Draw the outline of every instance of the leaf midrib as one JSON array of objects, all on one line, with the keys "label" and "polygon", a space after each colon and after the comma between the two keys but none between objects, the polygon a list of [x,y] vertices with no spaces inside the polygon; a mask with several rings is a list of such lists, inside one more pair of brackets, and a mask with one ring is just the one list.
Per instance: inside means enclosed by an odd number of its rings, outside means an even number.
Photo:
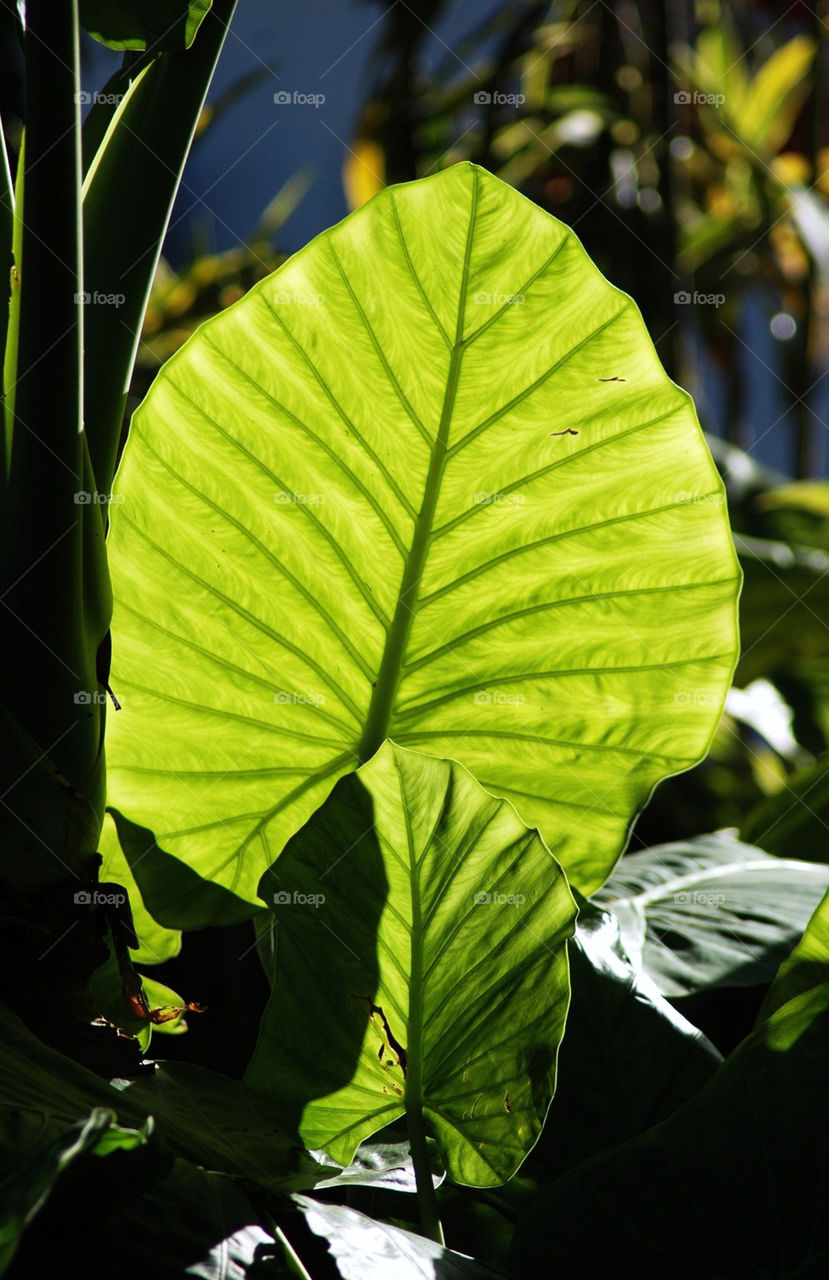
[{"label": "leaf midrib", "polygon": [[478,173],[473,169],[473,184],[469,224],[459,294],[455,340],[451,353],[440,423],[432,451],[424,488],[424,493],[409,552],[404,565],[394,616],[390,627],[368,710],[364,730],[358,748],[358,757],[363,764],[374,755],[387,737],[394,703],[403,668],[403,659],[412,627],[436,509],[448,454],[448,440],[465,346],[463,334],[478,197]]},{"label": "leaf midrib", "polygon": [[727,879],[729,875],[736,876],[747,873],[773,873],[780,874],[789,871],[802,874],[806,866],[820,871],[821,864],[806,863],[791,859],[768,858],[770,859],[749,859],[743,862],[731,862],[727,864],[684,873],[679,876],[673,877],[643,892],[614,899],[616,903],[623,902],[640,907],[669,898],[675,891],[687,889],[689,885],[696,885],[709,880]]}]

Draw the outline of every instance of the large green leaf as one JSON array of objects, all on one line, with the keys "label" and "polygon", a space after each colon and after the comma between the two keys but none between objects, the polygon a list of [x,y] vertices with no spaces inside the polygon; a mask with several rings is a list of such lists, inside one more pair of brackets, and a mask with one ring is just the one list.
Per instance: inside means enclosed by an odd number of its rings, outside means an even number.
[{"label": "large green leaf", "polygon": [[152,830],[162,849],[253,903],[259,876],[344,773],[371,756],[385,739],[457,759],[538,828],[577,886],[587,892],[604,880],[623,845],[629,822],[659,778],[687,768],[708,749],[736,656],[735,599],[740,580],[718,478],[688,396],[666,378],[634,303],[604,280],[570,230],[477,166],[462,164],[420,181],[388,189],[294,257],[232,308],[208,322],[163,369],[134,421],[118,479],[109,550],[118,590],[113,686],[124,693],[124,711],[109,724],[111,802],[130,820]]},{"label": "large green leaf", "polygon": [[650,977],[665,997],[681,997],[716,985],[747,986],[768,984],[796,941],[829,883],[829,867],[790,858],[778,858],[720,832],[679,843],[657,846],[623,859],[596,899],[614,912],[620,921],[623,943],[634,965]]},{"label": "large green leaf", "polygon": [[360,771],[340,780],[329,798],[262,879],[261,893],[272,905],[278,930],[274,986],[245,1081],[260,1107],[311,1148],[320,1147],[347,1165],[359,1141],[406,1113],[413,1141],[425,1122],[438,1140],[449,1177],[467,1185],[492,1186],[509,1178],[537,1139],[554,1090],[557,1052],[570,995],[565,944],[577,913],[564,876],[536,832],[526,827],[510,805],[488,794],[462,766],[386,744]]}]

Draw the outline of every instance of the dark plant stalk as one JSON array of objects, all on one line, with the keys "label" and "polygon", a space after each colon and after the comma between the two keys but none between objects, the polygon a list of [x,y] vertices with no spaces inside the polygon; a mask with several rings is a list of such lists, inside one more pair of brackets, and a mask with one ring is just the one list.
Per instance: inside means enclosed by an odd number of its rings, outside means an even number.
[{"label": "dark plant stalk", "polygon": [[445,1243],[430,1165],[421,1110],[407,1104],[407,1124],[413,1164],[415,1172],[418,1204],[423,1234],[441,1245]]},{"label": "dark plant stalk", "polygon": [[102,777],[92,780],[100,753],[103,730],[103,707],[94,701],[78,703],[77,694],[96,692],[95,655],[108,627],[110,601],[104,549],[104,525],[101,505],[77,500],[89,476],[82,425],[82,350],[83,332],[80,182],[79,56],[77,3],[54,6],[47,0],[33,0],[27,7],[26,56],[26,132],[20,217],[19,305],[17,343],[6,352],[7,396],[14,391],[2,588],[2,625],[8,652],[16,657],[4,672],[2,701],[74,787],[88,793],[101,821],[103,813]]}]

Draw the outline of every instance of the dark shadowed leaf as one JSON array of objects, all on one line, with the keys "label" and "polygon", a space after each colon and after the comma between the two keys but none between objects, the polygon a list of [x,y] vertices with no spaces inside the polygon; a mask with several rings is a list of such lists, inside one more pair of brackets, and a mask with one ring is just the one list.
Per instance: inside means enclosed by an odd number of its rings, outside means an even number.
[{"label": "dark shadowed leaf", "polygon": [[677,1280],[733,1280],[737,1277],[820,1278],[829,1269],[829,1219],[824,1198],[829,1174],[829,996],[826,985],[777,1009],[727,1060],[704,1090],[666,1123],[604,1155],[586,1162],[542,1192],[519,1224],[513,1241],[511,1276],[543,1275],[553,1267],[583,1275],[586,1256],[593,1275],[665,1276]]},{"label": "dark shadowed leaf", "polygon": [[829,868],[808,862],[774,857],[721,831],[677,844],[660,845],[624,858],[595,900],[612,911],[620,921],[623,944],[634,965],[648,975],[665,997],[680,997],[715,986],[747,986],[768,984],[796,941],[829,883]]}]

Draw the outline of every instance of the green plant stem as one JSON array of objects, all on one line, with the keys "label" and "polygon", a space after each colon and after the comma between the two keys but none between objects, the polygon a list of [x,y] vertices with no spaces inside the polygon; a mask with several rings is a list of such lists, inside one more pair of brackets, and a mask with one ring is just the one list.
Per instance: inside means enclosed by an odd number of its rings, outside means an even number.
[{"label": "green plant stem", "polygon": [[100,490],[108,492],[118,460],[126,400],[146,307],[161,248],[195,129],[238,0],[215,0],[190,49],[158,56],[146,66],[132,54],[126,55],[124,77],[133,72],[133,81],[100,137],[104,120],[92,111],[84,127],[85,151],[97,150],[89,157],[83,192],[85,285],[88,294],[119,298],[115,315],[113,305],[89,306],[86,321],[84,418],[92,464]]},{"label": "green plant stem", "polygon": [[[0,336],[0,356],[4,355],[9,314],[8,306],[12,288],[12,276],[14,225],[14,191],[9,164],[2,119],[0,119],[0,255]],[[5,479],[8,464],[9,442],[7,442],[7,453],[3,475]]]},{"label": "green plant stem", "polygon": [[[407,1101],[407,1124],[413,1164],[415,1169],[417,1196],[423,1234],[441,1245],[445,1243],[431,1171],[421,1108],[410,1106]],[[407,1082],[407,1100],[409,1094],[408,1081]]]},{"label": "green plant stem", "polygon": [[274,1233],[282,1246],[285,1256],[285,1264],[291,1272],[302,1280],[312,1280],[311,1276],[300,1259],[283,1230],[275,1226]]},{"label": "green plant stem", "polygon": [[442,1245],[444,1240],[428,1152],[423,1114],[423,1089],[422,1074],[423,1052],[423,973],[421,899],[416,851],[410,846],[411,899],[412,903],[410,997],[409,1007],[405,1094],[407,1125],[416,1180],[417,1198],[424,1235]]}]

